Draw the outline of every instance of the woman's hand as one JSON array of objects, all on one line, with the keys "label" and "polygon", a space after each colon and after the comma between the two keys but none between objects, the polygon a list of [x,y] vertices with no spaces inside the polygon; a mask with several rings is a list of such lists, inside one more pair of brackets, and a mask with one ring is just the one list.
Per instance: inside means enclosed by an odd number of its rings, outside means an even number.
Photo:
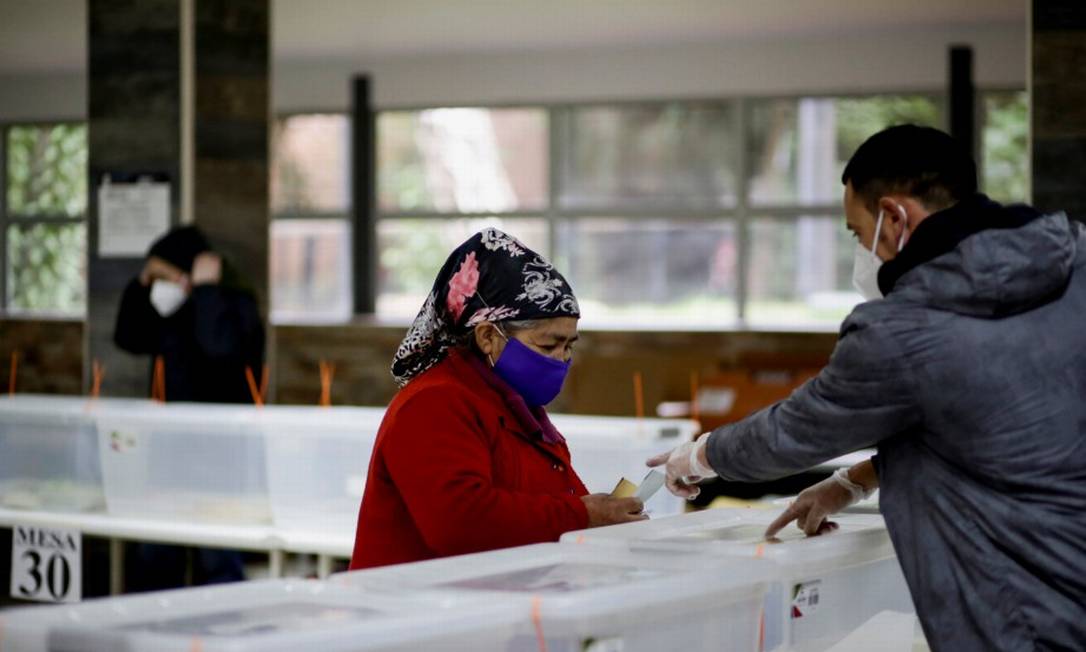
[{"label": "woman's hand", "polygon": [[590,494],[581,498],[588,512],[588,528],[590,528],[645,520],[649,517],[643,513],[644,506],[641,500],[633,497],[625,498],[618,498],[605,494]]}]

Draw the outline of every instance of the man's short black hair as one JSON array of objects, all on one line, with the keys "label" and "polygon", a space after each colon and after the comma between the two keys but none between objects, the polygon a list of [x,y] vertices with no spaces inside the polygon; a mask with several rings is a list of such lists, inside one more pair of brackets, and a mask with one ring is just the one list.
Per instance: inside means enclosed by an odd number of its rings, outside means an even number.
[{"label": "man's short black hair", "polygon": [[956,140],[948,134],[937,129],[908,124],[888,128],[870,137],[856,151],[846,166],[842,176],[842,184],[852,183],[853,190],[873,212],[880,197],[890,193],[899,192],[918,198],[930,211],[944,209],[977,192],[977,178],[976,165],[970,153]]}]

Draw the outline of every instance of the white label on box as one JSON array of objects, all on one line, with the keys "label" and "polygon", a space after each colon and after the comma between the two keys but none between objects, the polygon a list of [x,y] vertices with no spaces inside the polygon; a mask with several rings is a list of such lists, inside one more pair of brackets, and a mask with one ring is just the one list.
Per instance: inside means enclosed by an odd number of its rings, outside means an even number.
[{"label": "white label on box", "polygon": [[10,593],[13,598],[43,602],[78,602],[81,598],[81,535],[78,531],[15,525],[12,530],[12,560]]},{"label": "white label on box", "polygon": [[820,599],[820,580],[815,580],[795,585],[792,593],[793,597],[791,614],[793,619],[797,619],[813,615],[818,611]]}]

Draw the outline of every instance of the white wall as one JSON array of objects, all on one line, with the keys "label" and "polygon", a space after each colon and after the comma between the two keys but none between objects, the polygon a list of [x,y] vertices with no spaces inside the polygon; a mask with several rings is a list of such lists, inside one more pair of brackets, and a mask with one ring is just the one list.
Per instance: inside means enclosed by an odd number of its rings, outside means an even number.
[{"label": "white wall", "polygon": [[349,77],[356,72],[372,73],[374,101],[378,107],[454,104],[671,97],[707,97],[751,94],[764,95],[815,92],[849,92],[891,89],[942,89],[946,83],[947,46],[962,43],[974,46],[976,82],[982,86],[1025,87],[1027,62],[1025,25],[903,33],[859,34],[849,37],[598,51],[592,50],[435,57],[390,60],[283,63],[275,69],[274,106],[279,111],[349,107]]},{"label": "white wall", "polygon": [[[998,24],[933,30],[863,33],[844,36],[741,41],[711,45],[687,45],[650,48],[499,53],[364,60],[276,61],[273,72],[273,106],[275,111],[340,110],[349,107],[349,78],[358,71],[372,74],[375,104],[380,108],[448,104],[553,102],[574,100],[617,99],[850,92],[908,89],[942,89],[946,82],[947,46],[964,43],[975,48],[975,81],[982,87],[1025,87],[1027,60],[1025,25]],[[86,83],[81,73],[0,78],[0,120],[78,117],[85,115]]]},{"label": "white wall", "polygon": [[62,72],[19,75],[0,75],[0,121],[29,120],[82,119],[86,116],[87,93],[85,72]]}]

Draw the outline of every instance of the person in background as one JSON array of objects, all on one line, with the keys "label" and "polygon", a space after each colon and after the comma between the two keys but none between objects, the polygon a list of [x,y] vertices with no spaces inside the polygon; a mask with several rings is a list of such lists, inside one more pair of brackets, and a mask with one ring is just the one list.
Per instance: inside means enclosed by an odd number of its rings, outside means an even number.
[{"label": "person in background", "polygon": [[552,265],[511,236],[489,228],[467,240],[449,256],[419,314],[396,353],[391,373],[402,387],[389,406],[377,436],[359,516],[351,570],[558,540],[567,531],[645,519],[639,499],[589,494],[573,468],[565,440],[549,421],[545,407],[559,394],[571,363],[580,313],[571,287]]},{"label": "person in background", "polygon": [[793,519],[810,535],[828,526],[825,518],[881,488],[880,507],[931,648],[952,651],[1086,650],[1086,313],[1086,229],[1062,213],[1046,214],[1026,205],[1002,206],[977,193],[976,167],[971,157],[948,134],[907,124],[872,135],[855,153],[843,173],[846,223],[856,239],[854,284],[866,299],[846,319],[829,365],[786,400],[649,461],[650,465],[667,465],[668,486],[679,495],[696,495],[698,479],[716,476],[735,481],[763,481],[796,472],[852,451],[878,444],[878,455],[803,492],[766,532],[770,538]]},{"label": "person in background", "polygon": [[[124,292],[117,317],[114,338],[117,346],[131,353],[149,356],[152,379],[155,359],[162,357],[166,400],[223,403],[251,403],[253,399],[246,376],[247,366],[259,377],[263,364],[264,328],[253,292],[245,287],[235,270],[214,251],[198,228],[189,226],[173,229],[151,246],[141,273],[129,282]],[[129,591],[154,590],[179,587],[185,583],[188,551],[183,547],[152,544],[135,544],[129,548]],[[197,548],[193,553],[193,580],[197,585],[245,580],[241,552]]]},{"label": "person in background", "polygon": [[141,273],[130,281],[124,291],[117,317],[114,338],[116,345],[132,354],[149,355],[152,372],[155,358],[161,356],[164,363],[166,400],[223,403],[251,403],[252,397],[246,377],[247,366],[258,378],[263,364],[264,328],[254,293],[246,287],[236,270],[213,251],[205,237],[195,226],[175,228],[153,244]]}]

